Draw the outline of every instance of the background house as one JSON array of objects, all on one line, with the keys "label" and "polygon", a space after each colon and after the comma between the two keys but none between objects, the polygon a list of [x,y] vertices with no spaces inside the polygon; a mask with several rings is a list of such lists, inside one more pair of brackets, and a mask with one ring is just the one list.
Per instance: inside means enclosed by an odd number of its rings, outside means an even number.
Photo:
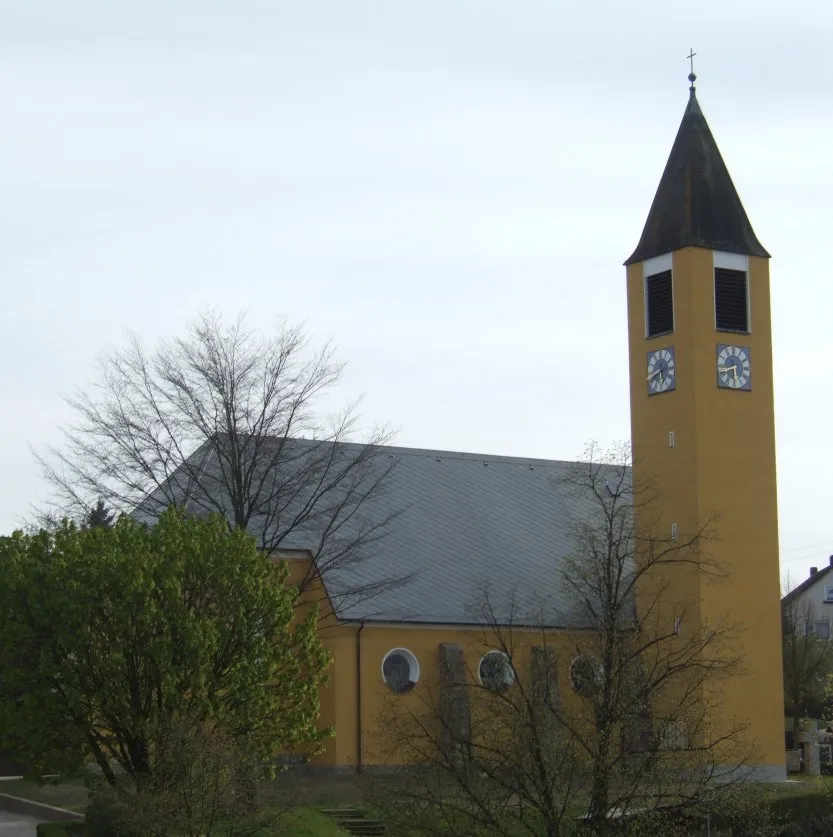
[{"label": "background house", "polygon": [[833,622],[833,554],[827,566],[821,568],[811,567],[809,577],[785,595],[782,599],[782,609],[790,614],[790,622],[796,630],[802,633],[827,638],[831,637]]}]

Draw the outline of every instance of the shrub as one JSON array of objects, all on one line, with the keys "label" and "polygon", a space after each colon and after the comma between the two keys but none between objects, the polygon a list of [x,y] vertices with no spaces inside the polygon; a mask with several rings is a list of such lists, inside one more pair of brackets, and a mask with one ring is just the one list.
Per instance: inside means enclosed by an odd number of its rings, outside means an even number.
[{"label": "shrub", "polygon": [[86,833],[87,837],[140,837],[131,825],[132,815],[128,801],[124,796],[118,794],[114,791],[103,791],[93,797],[86,809],[85,816]]},{"label": "shrub", "polygon": [[829,837],[833,832],[833,816],[828,814],[827,816],[813,815],[802,820],[790,823],[782,830],[782,837]]},{"label": "shrub", "polygon": [[828,818],[833,814],[833,806],[830,794],[820,789],[814,788],[798,793],[785,795],[775,799],[771,802],[771,810],[774,816],[780,821],[789,823],[794,822]]}]

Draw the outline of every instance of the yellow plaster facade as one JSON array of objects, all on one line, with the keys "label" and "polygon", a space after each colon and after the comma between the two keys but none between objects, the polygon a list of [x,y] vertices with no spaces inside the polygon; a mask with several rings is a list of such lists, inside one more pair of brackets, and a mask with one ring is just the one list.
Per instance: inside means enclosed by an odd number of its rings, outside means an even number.
[{"label": "yellow plaster facade", "polygon": [[[288,562],[288,583],[304,587],[298,617],[306,616],[306,607],[314,605],[319,609],[319,635],[331,658],[327,684],[320,692],[319,730],[331,729],[333,733],[310,762],[313,766],[347,768],[399,764],[403,759],[386,732],[397,703],[416,712],[421,709],[428,694],[438,695],[440,687],[440,645],[459,645],[463,652],[469,682],[476,682],[481,659],[486,652],[498,650],[498,634],[506,642],[507,634],[488,626],[414,625],[395,623],[356,623],[339,621],[333,612],[324,587],[306,555],[283,553],[272,557]],[[528,671],[531,648],[546,646],[553,649],[558,661],[555,686],[566,701],[570,703],[569,664],[587,642],[587,632],[528,628],[513,626],[511,630],[511,653],[519,671]],[[420,669],[418,686],[408,694],[393,694],[384,681],[382,667],[385,657],[391,650],[406,648],[418,661]]]},{"label": "yellow plaster facade", "polygon": [[[321,766],[369,766],[401,763],[401,754],[395,753],[396,745],[386,734],[392,712],[391,702],[399,702],[417,714],[422,707],[427,694],[437,694],[440,688],[440,663],[439,648],[441,644],[457,644],[463,649],[469,681],[475,683],[480,660],[484,654],[497,649],[493,632],[483,627],[464,628],[452,626],[406,626],[394,624],[341,624],[322,628],[322,640],[333,656],[329,684],[321,694],[321,727],[332,726],[336,732],[312,763]],[[528,670],[531,647],[546,645],[554,649],[558,661],[557,686],[559,693],[570,700],[569,665],[581,641],[581,635],[560,631],[542,633],[540,629],[515,629],[512,633],[512,656],[520,672]],[[405,648],[417,658],[420,668],[419,683],[410,693],[394,695],[383,681],[382,666],[385,655],[395,648]]]},{"label": "yellow plaster facade", "polygon": [[[742,660],[743,673],[721,684],[721,717],[715,720],[726,728],[747,724],[746,742],[753,748],[753,763],[779,771],[784,766],[783,706],[772,350],[768,259],[756,257],[747,258],[750,329],[746,335],[715,330],[714,269],[721,256],[708,248],[687,247],[672,253],[674,332],[646,339],[645,274],[652,269],[642,261],[628,266],[627,277],[631,381],[630,385],[634,481],[651,480],[656,484],[658,525],[669,533],[676,522],[681,540],[713,521],[713,538],[703,545],[704,555],[728,575],[715,579],[695,568],[682,569],[673,577],[667,592],[669,609],[688,607],[691,616],[714,624],[727,617],[741,628],[735,646]],[[750,349],[752,375],[750,392],[717,387],[717,349],[718,344],[735,343]],[[646,381],[648,351],[674,346],[677,384],[673,391],[649,396]]]}]

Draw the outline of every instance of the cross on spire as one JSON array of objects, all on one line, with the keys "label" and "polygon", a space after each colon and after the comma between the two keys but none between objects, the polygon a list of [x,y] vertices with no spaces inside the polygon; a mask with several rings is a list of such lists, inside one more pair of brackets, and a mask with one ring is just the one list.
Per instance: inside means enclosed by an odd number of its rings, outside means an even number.
[{"label": "cross on spire", "polygon": [[694,91],[694,83],[696,80],[696,76],[694,72],[693,63],[693,58],[698,54],[692,50],[694,49],[692,47],[688,56],[687,57],[690,62],[690,73],[688,79],[691,85],[689,90]]}]

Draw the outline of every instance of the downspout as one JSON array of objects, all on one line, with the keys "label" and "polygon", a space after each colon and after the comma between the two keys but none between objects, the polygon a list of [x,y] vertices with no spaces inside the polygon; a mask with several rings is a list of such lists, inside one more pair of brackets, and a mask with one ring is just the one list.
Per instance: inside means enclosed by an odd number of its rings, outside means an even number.
[{"label": "downspout", "polygon": [[357,752],[356,769],[357,773],[363,773],[363,734],[362,711],[362,657],[361,634],[366,624],[362,621],[355,634],[356,644],[356,734]]}]

